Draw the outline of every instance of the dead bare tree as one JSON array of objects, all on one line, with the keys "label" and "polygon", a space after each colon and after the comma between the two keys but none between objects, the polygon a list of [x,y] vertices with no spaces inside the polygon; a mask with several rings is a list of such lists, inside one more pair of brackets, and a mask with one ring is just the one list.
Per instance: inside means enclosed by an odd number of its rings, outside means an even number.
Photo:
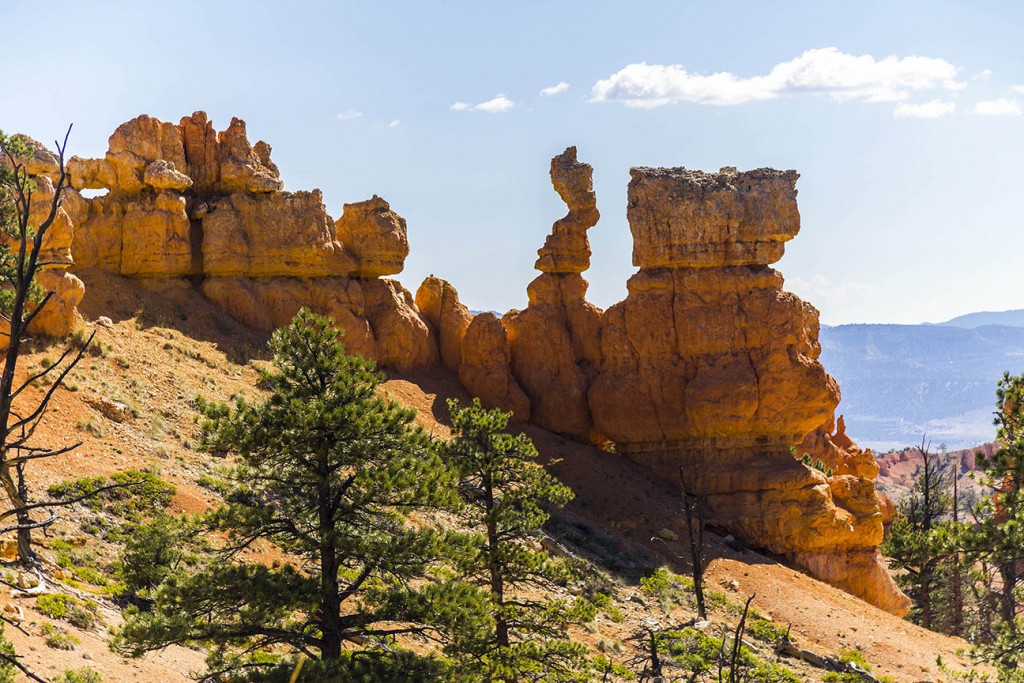
[{"label": "dead bare tree", "polygon": [[686,465],[679,468],[684,511],[691,559],[691,569],[698,615],[701,620],[707,620],[707,613],[703,587],[703,578],[706,562],[705,524],[707,515],[706,448],[702,441],[699,457],[692,460],[689,464],[690,473],[686,474]]},{"label": "dead bare tree", "polygon": [[[55,142],[59,167],[53,186],[53,195],[45,203],[41,221],[33,221],[33,201],[37,183],[29,175],[27,164],[34,152],[20,137],[0,135],[0,318],[8,329],[0,332],[8,341],[0,381],[0,484],[9,504],[0,514],[0,523],[14,519],[14,523],[0,528],[0,534],[16,531],[18,559],[22,565],[34,565],[38,561],[32,546],[32,530],[48,527],[58,518],[51,512],[46,519],[36,520],[34,514],[65,503],[31,502],[25,467],[31,462],[67,453],[78,447],[80,443],[57,447],[40,444],[36,438],[38,429],[57,390],[82,357],[92,339],[92,335],[84,344],[67,346],[56,361],[49,362],[40,370],[19,381],[17,377],[18,363],[30,337],[29,327],[54,295],[38,286],[36,276],[43,267],[59,264],[41,260],[46,234],[57,218],[68,181],[65,166],[65,153],[70,127],[62,142]],[[30,399],[26,389],[44,384],[48,384],[41,395]]]}]

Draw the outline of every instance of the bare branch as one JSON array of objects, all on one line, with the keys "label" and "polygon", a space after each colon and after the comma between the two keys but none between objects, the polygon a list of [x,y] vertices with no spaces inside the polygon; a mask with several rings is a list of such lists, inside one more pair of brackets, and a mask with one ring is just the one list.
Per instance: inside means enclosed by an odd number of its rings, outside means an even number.
[{"label": "bare branch", "polygon": [[19,661],[17,656],[0,652],[0,659],[16,667],[32,680],[38,683],[50,683],[37,675]]}]

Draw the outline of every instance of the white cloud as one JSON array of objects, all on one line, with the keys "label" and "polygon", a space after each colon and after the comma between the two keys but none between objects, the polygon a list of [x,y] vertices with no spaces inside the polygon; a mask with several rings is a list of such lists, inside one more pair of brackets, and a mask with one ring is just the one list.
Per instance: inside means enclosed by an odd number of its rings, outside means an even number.
[{"label": "white cloud", "polygon": [[544,97],[550,97],[561,93],[567,90],[571,85],[565,81],[561,81],[555,85],[546,87],[541,90],[539,94]]},{"label": "white cloud", "polygon": [[976,104],[973,110],[975,114],[983,116],[1005,116],[1014,117],[1019,116],[1024,112],[1019,101],[1004,98],[998,98],[993,100],[981,101]]},{"label": "white cloud", "polygon": [[938,118],[950,114],[954,111],[956,106],[954,102],[946,101],[936,99],[925,103],[917,104],[899,103],[892,114],[896,118]]},{"label": "white cloud", "polygon": [[987,80],[991,77],[993,73],[991,69],[984,69],[971,78],[975,81],[983,80]]},{"label": "white cloud", "polygon": [[397,127],[401,124],[401,120],[397,119],[393,119],[395,120],[390,121],[388,125],[389,127],[393,128]]},{"label": "white cloud", "polygon": [[679,102],[720,105],[736,105],[754,101],[775,99],[781,96],[806,93],[827,95],[837,101],[856,101],[878,102],[903,100],[912,93],[936,89],[959,90],[965,85],[955,79],[959,69],[943,59],[914,56],[905,57],[889,56],[876,61],[871,55],[850,55],[832,47],[808,50],[795,59],[775,65],[768,74],[746,78],[727,72],[719,72],[708,75],[690,73],[682,65],[631,64],[592,86],[591,102],[619,102],[632,107],[651,108]]},{"label": "white cloud", "polygon": [[1024,93],[1024,85],[1012,85],[1010,89],[1015,92],[1020,93]]},{"label": "white cloud", "polygon": [[349,110],[349,111],[336,114],[339,120],[353,120],[359,118],[363,116],[362,112],[354,110]]},{"label": "white cloud", "polygon": [[509,111],[516,106],[515,102],[508,98],[503,94],[500,93],[490,100],[473,105],[462,101],[457,101],[451,105],[450,109],[456,111],[479,111],[487,113],[501,113]]}]

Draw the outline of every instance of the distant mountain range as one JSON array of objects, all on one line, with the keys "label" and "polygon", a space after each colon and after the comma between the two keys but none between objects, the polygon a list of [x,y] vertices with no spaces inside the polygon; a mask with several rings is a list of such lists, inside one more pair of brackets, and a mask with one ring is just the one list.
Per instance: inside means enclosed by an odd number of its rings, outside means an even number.
[{"label": "distant mountain range", "polygon": [[919,444],[925,432],[934,446],[943,443],[951,449],[964,448],[991,441],[994,436],[993,415],[996,383],[1005,370],[1015,374],[1024,373],[1024,309],[1001,312],[981,312],[960,316],[944,323],[915,325],[859,324],[821,327],[822,363],[839,382],[843,397],[838,412],[845,415],[848,434],[862,445],[881,451]]}]

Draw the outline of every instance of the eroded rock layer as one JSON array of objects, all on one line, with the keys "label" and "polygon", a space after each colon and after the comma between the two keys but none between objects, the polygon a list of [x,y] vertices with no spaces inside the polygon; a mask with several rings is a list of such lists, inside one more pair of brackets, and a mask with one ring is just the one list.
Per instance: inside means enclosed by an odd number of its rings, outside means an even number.
[{"label": "eroded rock layer", "polygon": [[[436,365],[439,354],[433,329],[415,306],[411,296],[398,282],[378,277],[401,272],[408,249],[405,221],[380,197],[346,205],[337,223],[327,213],[320,190],[287,192],[270,157],[272,148],[265,142],[249,143],[244,122],[234,118],[227,129],[218,134],[204,112],[198,112],[174,125],[143,115],[120,126],[109,139],[109,150],[103,159],[72,158],[68,164],[73,189],[68,198],[79,220],[73,248],[80,267],[95,267],[133,278],[189,278],[209,298],[246,325],[268,331],[287,323],[303,305],[333,316],[346,333],[347,348],[402,371]],[[106,189],[106,195],[86,199],[77,190]]]},{"label": "eroded rock layer", "polygon": [[[430,276],[413,296],[396,281],[381,278],[401,272],[409,250],[406,222],[380,197],[346,205],[337,222],[328,215],[320,192],[285,192],[267,143],[249,144],[244,122],[236,119],[220,134],[199,111],[173,125],[143,115],[117,128],[104,159],[72,159],[67,166],[73,183],[51,250],[70,264],[69,245],[79,266],[100,268],[126,276],[199,287],[205,296],[246,325],[266,331],[287,324],[302,305],[332,316],[345,331],[348,348],[403,372],[442,364],[485,404],[513,412],[513,418],[594,443],[614,442],[616,450],[670,482],[707,495],[715,523],[757,547],[779,553],[815,575],[894,613],[905,612],[909,603],[892,582],[878,557],[883,515],[872,479],[878,474],[871,452],[859,450],[834,418],[839,388],[819,363],[818,311],[783,289],[783,277],[770,267],[799,230],[795,171],[704,172],[681,169],[633,168],[627,210],[638,272],[628,280],[628,298],[603,312],[586,300],[590,248],[587,233],[599,220],[591,170],[570,147],[551,161],[551,183],[568,208],[538,252],[538,276],[527,288],[529,303],[524,310],[472,315],[449,282]],[[41,187],[57,168],[41,150],[33,162]],[[107,189],[107,194],[88,199],[79,189]],[[56,268],[47,278],[75,278]],[[811,454],[812,468],[793,456]],[[64,297],[72,309],[81,291]]]},{"label": "eroded rock layer", "polygon": [[667,480],[707,495],[716,522],[757,546],[784,555],[813,574],[890,611],[904,614],[909,605],[882,565],[876,549],[882,538],[882,516],[872,480],[876,473],[841,431],[828,441],[832,461],[843,464],[829,476],[794,459],[790,448],[830,420],[840,397],[838,387],[819,362],[818,311],[784,289],[782,276],[768,266],[783,256],[784,243],[799,231],[795,172],[764,169],[741,173],[730,167],[714,174],[686,169],[632,169],[627,213],[634,239],[634,264],[641,270],[628,281],[628,298],[606,311],[601,322],[601,363],[588,395],[595,429],[615,443],[619,451],[653,469]]}]

